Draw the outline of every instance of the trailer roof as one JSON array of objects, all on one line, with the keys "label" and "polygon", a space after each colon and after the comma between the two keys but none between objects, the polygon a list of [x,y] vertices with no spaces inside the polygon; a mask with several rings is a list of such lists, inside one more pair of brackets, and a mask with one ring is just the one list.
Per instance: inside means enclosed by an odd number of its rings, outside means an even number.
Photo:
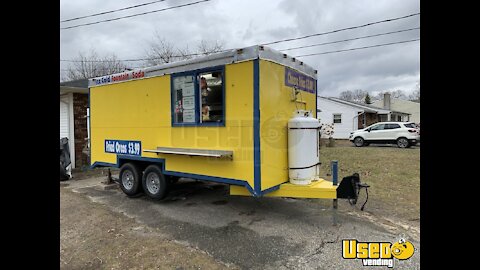
[{"label": "trailer roof", "polygon": [[241,62],[256,59],[262,59],[280,64],[289,67],[315,79],[317,78],[317,71],[310,66],[288,55],[265,46],[257,45],[239,49],[233,49],[196,58],[149,67],[143,68],[139,68],[132,70],[94,78],[88,79],[88,87],[93,87],[108,84],[118,83],[126,81],[139,79],[147,77],[153,77],[168,74],[222,65]]}]

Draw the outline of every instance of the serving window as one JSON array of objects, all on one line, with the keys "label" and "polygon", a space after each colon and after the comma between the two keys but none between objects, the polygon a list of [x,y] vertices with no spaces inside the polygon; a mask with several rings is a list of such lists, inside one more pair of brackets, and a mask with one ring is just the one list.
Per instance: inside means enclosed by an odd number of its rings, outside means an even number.
[{"label": "serving window", "polygon": [[223,69],[214,69],[181,73],[172,75],[172,82],[171,86],[172,96],[172,126],[199,125],[224,125],[225,107],[224,100],[224,70]]}]

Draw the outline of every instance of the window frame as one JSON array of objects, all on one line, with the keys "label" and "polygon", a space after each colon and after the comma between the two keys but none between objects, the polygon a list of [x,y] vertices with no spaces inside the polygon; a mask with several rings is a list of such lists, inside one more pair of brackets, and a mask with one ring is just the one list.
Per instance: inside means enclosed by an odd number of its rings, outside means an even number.
[{"label": "window frame", "polygon": [[[342,114],[340,113],[336,113],[332,114],[333,116],[332,123],[335,124],[342,124]],[[335,123],[335,118],[336,114],[338,116],[340,116],[340,121],[339,123]]]},{"label": "window frame", "polygon": [[[219,66],[197,69],[174,73],[170,74],[170,90],[171,119],[171,127],[183,127],[214,126],[225,127],[226,117],[226,105],[225,103],[226,99],[225,97],[226,93],[225,89],[226,79],[225,66]],[[197,77],[202,73],[207,73],[210,72],[221,72],[222,76],[222,106],[223,120],[220,122],[200,122],[201,116],[200,96],[199,81]],[[191,123],[179,123],[175,122],[175,114],[174,85],[174,78],[184,76],[194,76],[195,106],[195,122]]]},{"label": "window frame", "polygon": [[[385,124],[384,130],[393,130],[401,128],[401,125],[400,125],[396,123],[387,123],[389,124]],[[389,128],[386,128],[387,127]]]},{"label": "window frame", "polygon": [[[385,130],[385,128],[386,124],[374,124],[376,125],[374,125],[368,129],[372,132],[373,131],[378,131]],[[383,128],[381,129],[373,129],[374,127],[378,127],[382,126],[383,125]]]}]

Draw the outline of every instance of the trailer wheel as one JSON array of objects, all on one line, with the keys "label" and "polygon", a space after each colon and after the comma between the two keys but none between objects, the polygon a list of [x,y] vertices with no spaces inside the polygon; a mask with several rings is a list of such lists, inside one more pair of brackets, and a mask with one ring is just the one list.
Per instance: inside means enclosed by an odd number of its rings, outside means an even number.
[{"label": "trailer wheel", "polygon": [[167,193],[168,183],[160,168],[156,165],[150,165],[145,169],[143,177],[142,182],[143,189],[146,195],[151,198],[157,200],[163,199]]},{"label": "trailer wheel", "polygon": [[138,194],[141,190],[140,187],[141,178],[140,180],[140,171],[137,165],[136,165],[132,163],[126,163],[122,165],[120,170],[119,177],[120,186],[123,192],[128,196],[134,196]]}]

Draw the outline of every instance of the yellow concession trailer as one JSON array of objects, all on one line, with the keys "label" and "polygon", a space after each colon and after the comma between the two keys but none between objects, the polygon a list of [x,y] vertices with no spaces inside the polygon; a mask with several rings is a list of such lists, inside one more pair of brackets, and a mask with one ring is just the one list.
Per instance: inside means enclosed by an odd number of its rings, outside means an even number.
[{"label": "yellow concession trailer", "polygon": [[[254,46],[230,50],[202,57],[95,78],[89,80],[91,152],[91,167],[108,166],[120,168],[119,183],[122,190],[131,197],[142,191],[151,198],[160,199],[167,194],[169,186],[181,177],[230,184],[230,195],[270,196],[336,199],[342,197],[356,199],[359,180],[358,175],[351,179],[350,191],[339,197],[337,184],[318,177],[320,161],[318,140],[319,122],[316,118],[317,108],[317,71],[304,63],[287,55],[263,46]],[[296,142],[289,142],[289,132],[312,132],[314,139],[302,145],[302,135],[298,133]],[[305,172],[310,173],[308,177],[296,183],[292,180]],[[289,158],[300,160],[296,168],[289,165]],[[306,152],[313,152],[305,162],[301,160]],[[291,127],[289,123],[296,116],[300,124],[292,122]],[[292,158],[288,151],[297,153]]]}]

